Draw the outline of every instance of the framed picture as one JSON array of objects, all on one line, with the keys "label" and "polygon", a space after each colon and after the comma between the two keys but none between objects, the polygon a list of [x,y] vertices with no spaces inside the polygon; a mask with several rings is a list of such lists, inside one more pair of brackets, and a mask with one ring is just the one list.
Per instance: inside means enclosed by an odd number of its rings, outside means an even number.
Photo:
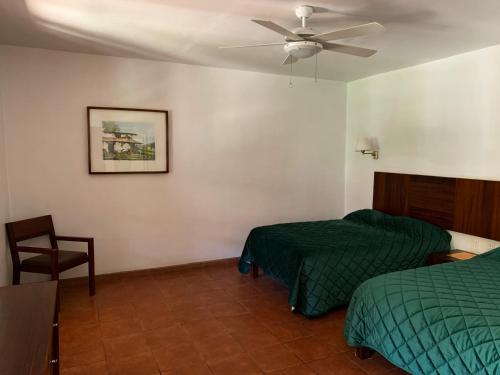
[{"label": "framed picture", "polygon": [[87,107],[88,133],[88,150],[89,174],[155,173],[168,173],[168,111],[158,110],[103,107]]}]

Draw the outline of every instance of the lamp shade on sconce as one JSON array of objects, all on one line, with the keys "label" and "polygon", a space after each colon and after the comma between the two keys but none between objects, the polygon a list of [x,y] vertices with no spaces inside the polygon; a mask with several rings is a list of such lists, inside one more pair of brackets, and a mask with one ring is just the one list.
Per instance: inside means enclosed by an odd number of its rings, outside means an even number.
[{"label": "lamp shade on sconce", "polygon": [[371,155],[374,159],[378,159],[379,155],[379,147],[376,138],[362,137],[364,138],[359,138],[355,149],[357,152],[361,152],[364,155]]},{"label": "lamp shade on sconce", "polygon": [[374,151],[379,148],[377,147],[375,147],[374,143],[371,138],[365,137],[361,138],[359,138],[356,147],[356,151]]}]

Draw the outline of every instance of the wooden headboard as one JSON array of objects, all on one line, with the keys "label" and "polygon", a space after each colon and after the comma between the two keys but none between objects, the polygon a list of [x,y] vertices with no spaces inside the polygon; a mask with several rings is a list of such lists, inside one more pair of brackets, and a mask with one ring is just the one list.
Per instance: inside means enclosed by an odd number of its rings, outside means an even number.
[{"label": "wooden headboard", "polygon": [[494,181],[428,176],[380,172],[375,172],[373,200],[373,208],[393,215],[402,215],[421,219],[439,226],[445,229],[500,241],[500,181]]}]

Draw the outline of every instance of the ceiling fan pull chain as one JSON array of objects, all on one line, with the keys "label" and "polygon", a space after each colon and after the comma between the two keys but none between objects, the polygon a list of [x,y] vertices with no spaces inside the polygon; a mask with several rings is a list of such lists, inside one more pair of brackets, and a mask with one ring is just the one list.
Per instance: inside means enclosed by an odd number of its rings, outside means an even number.
[{"label": "ceiling fan pull chain", "polygon": [[290,71],[289,84],[289,88],[293,88],[293,58],[290,63]]},{"label": "ceiling fan pull chain", "polygon": [[315,57],[315,83],[317,83],[318,79],[318,54],[316,54]]}]

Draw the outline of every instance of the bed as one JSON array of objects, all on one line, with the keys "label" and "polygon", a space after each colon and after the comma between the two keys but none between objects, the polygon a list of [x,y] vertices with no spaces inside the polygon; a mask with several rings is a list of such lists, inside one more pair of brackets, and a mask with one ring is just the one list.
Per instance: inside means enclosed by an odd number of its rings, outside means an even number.
[{"label": "bed", "polygon": [[349,345],[361,348],[369,348],[375,350],[397,366],[413,374],[500,374],[500,247],[470,260],[425,267],[382,275],[365,282],[354,293],[347,314],[345,329],[345,335]]},{"label": "bed", "polygon": [[364,281],[374,276],[389,272],[417,267],[425,265],[428,254],[434,251],[444,251],[450,248],[450,235],[436,226],[414,218],[393,216],[374,210],[361,210],[350,214],[340,220],[294,223],[265,226],[253,229],[248,236],[239,264],[239,270],[243,273],[249,273],[253,264],[262,269],[265,273],[286,285],[289,289],[289,304],[297,311],[309,317],[321,315],[336,307],[347,304],[356,288]]}]

